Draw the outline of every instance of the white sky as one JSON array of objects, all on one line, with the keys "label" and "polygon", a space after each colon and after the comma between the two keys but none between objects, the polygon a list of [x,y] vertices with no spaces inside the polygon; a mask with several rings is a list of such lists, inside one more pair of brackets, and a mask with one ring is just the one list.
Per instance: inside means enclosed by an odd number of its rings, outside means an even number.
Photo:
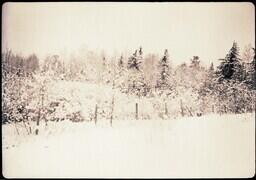
[{"label": "white sky", "polygon": [[255,9],[252,3],[161,3],[92,3],[78,2],[76,3],[5,3],[3,6],[3,30],[2,32],[3,38],[2,42],[3,48],[10,48],[17,52],[27,55],[34,52],[41,58],[45,58],[46,54],[63,52],[65,49],[71,51],[76,50],[85,45],[90,49],[104,49],[110,55],[114,52],[120,52],[126,50],[133,50],[141,45],[146,53],[158,53],[162,54],[165,48],[169,49],[170,57],[175,64],[187,61],[194,55],[198,55],[204,63],[217,62],[217,59],[225,56],[227,52],[231,47],[234,40],[236,40],[243,51],[244,46],[250,43],[254,46],[255,42],[255,14]]}]

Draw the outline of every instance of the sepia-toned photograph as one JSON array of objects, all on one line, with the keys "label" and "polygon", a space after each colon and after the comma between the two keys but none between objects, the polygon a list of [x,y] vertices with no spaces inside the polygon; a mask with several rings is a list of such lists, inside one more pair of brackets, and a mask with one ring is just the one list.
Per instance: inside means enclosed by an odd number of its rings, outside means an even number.
[{"label": "sepia-toned photograph", "polygon": [[6,178],[251,178],[255,176],[256,63],[255,56],[255,5],[249,2],[7,2],[2,5],[2,48],[1,52],[2,100],[2,175]]}]

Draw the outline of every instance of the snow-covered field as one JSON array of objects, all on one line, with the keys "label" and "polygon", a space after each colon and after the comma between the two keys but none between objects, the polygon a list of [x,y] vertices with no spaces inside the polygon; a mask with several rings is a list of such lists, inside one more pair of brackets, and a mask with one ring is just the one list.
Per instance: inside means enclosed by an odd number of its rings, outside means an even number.
[{"label": "snow-covered field", "polygon": [[109,122],[101,121],[96,125],[92,122],[73,123],[68,121],[64,121],[56,123],[52,122],[48,125],[49,130],[41,131],[38,136],[32,135],[22,135],[18,136],[13,126],[7,125],[2,125],[3,135],[3,172],[4,176],[9,178],[18,177],[252,177],[255,172],[255,114],[225,115],[213,115],[208,116],[179,118],[166,120],[115,120],[111,128]]}]

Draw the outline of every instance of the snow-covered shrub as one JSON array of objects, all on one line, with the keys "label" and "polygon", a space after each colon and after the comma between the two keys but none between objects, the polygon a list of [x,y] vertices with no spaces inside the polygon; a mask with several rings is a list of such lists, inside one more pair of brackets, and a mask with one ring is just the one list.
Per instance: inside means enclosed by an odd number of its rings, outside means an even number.
[{"label": "snow-covered shrub", "polygon": [[246,84],[234,82],[236,83],[231,82],[230,83],[226,83],[225,86],[227,86],[225,94],[227,95],[225,100],[227,103],[228,111],[232,113],[240,113],[251,112],[255,109],[253,107],[254,105],[254,98],[253,96],[255,92],[253,94],[253,91],[248,89],[249,88],[245,85]]}]

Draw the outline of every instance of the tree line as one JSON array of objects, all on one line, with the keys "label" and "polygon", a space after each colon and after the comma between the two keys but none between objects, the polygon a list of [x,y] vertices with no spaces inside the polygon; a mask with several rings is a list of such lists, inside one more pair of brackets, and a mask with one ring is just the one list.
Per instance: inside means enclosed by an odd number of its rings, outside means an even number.
[{"label": "tree line", "polygon": [[[144,54],[142,46],[130,54],[124,54],[114,57],[107,57],[104,52],[98,53],[90,51],[82,52],[81,54],[71,56],[68,61],[59,55],[48,56],[45,60],[40,63],[38,58],[35,54],[25,57],[14,53],[10,50],[6,50],[2,55],[3,104],[2,107],[3,112],[10,117],[14,114],[22,114],[26,103],[31,102],[41,96],[46,83],[57,80],[92,82],[100,84],[108,85],[128,96],[133,96],[137,98],[161,98],[168,102],[174,101],[180,99],[183,104],[189,104],[191,112],[200,112],[201,114],[216,113],[240,113],[253,112],[255,108],[256,74],[255,49],[250,46],[246,47],[244,53],[240,55],[238,44],[234,41],[231,47],[225,58],[219,59],[220,63],[215,67],[212,62],[210,67],[203,66],[199,56],[194,56],[190,59],[190,63],[183,63],[175,67],[172,64],[172,60],[168,49],[164,50],[162,56],[154,54]],[[43,77],[38,81],[36,77]],[[23,114],[20,119],[24,119]]]}]

